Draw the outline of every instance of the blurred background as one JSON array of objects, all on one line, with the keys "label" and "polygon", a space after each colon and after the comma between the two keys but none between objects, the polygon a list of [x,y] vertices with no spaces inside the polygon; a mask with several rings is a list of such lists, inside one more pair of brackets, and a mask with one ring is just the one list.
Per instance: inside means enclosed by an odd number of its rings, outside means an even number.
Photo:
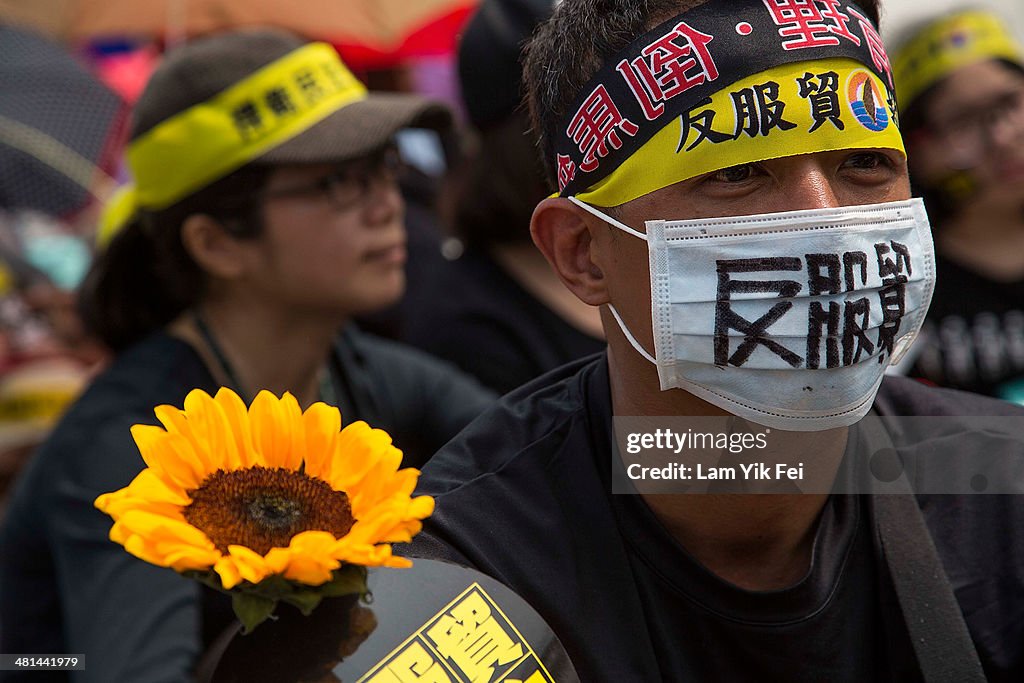
[{"label": "blurred background", "polygon": [[1024,3],[1019,0],[978,0],[974,1],[954,0],[892,0],[884,3],[883,26],[883,35],[889,42],[908,26],[932,16],[959,9],[974,8],[983,8],[997,12],[1006,18],[1018,37],[1024,40]]},{"label": "blurred background", "polygon": [[[276,26],[335,46],[351,69],[374,90],[417,92],[444,100],[461,112],[455,66],[457,36],[478,3],[470,0],[231,0],[0,0],[0,516],[9,483],[67,406],[105,362],[107,352],[85,333],[76,308],[75,293],[92,260],[95,228],[103,205],[117,186],[129,179],[122,160],[131,108],[164,52],[197,36],[244,26]],[[413,170],[408,174],[408,192],[431,211],[451,153],[436,136],[410,134],[402,141],[404,157]],[[436,220],[418,234],[424,252],[440,252],[441,235]],[[366,323],[394,334],[394,313]]]}]

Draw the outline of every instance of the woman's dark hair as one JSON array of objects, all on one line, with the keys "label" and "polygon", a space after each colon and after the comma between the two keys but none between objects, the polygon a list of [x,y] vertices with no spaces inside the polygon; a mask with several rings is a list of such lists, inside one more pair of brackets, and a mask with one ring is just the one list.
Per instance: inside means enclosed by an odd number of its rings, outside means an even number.
[{"label": "woman's dark hair", "polygon": [[181,226],[190,215],[205,214],[217,220],[234,235],[240,237],[257,237],[262,231],[262,218],[260,206],[252,198],[263,188],[272,168],[250,164],[200,190],[167,209],[155,212],[143,211],[124,227],[96,257],[79,291],[79,307],[85,327],[116,353],[168,324],[181,313],[197,303],[206,287],[205,275],[187,251],[182,241]]},{"label": "woman's dark hair", "polygon": [[477,149],[461,174],[456,190],[455,233],[467,247],[477,249],[487,248],[492,245],[530,241],[529,226],[534,208],[548,193],[542,162],[531,139],[528,116],[524,111],[516,111],[511,116],[480,131]]}]

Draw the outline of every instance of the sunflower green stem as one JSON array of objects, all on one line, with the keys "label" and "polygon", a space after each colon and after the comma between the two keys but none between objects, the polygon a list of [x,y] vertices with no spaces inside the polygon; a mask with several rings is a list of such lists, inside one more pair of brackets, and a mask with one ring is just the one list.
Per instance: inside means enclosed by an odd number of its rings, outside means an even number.
[{"label": "sunflower green stem", "polygon": [[332,573],[332,580],[318,586],[311,586],[276,576],[269,577],[257,584],[243,582],[229,590],[224,589],[219,576],[214,571],[200,572],[187,572],[185,575],[221,592],[231,595],[233,611],[243,626],[243,634],[249,634],[259,625],[274,615],[279,602],[284,602],[297,608],[306,617],[325,599],[357,594],[363,601],[368,601],[367,568],[359,565],[345,564]]}]

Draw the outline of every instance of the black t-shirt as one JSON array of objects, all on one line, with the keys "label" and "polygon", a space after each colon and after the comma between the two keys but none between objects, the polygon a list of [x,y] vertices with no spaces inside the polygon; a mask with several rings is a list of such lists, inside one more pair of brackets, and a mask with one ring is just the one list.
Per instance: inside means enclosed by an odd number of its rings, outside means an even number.
[{"label": "black t-shirt", "polygon": [[823,510],[816,536],[811,569],[800,583],[781,591],[758,593],[741,589],[715,576],[677,544],[639,496],[618,496],[613,502],[626,546],[630,569],[636,584],[661,681],[776,681],[788,683],[827,681],[897,681],[904,683],[919,681],[911,644],[903,630],[887,633],[884,624],[899,623],[900,613],[886,572],[874,558],[868,506],[861,496],[833,496]]},{"label": "black t-shirt", "polygon": [[604,341],[586,334],[567,322],[520,286],[486,252],[469,250],[455,261],[445,263],[423,281],[423,288],[409,294],[419,305],[407,307],[402,340],[453,363],[499,393],[504,393],[564,364],[598,352],[606,346]]},{"label": "black t-shirt", "polygon": [[1018,401],[1024,398],[1024,281],[997,282],[947,259],[939,258],[937,262],[937,278],[936,289],[918,345],[918,354],[913,374],[940,385]]},{"label": "black t-shirt", "polygon": [[[136,559],[107,538],[113,520],[92,506],[97,496],[126,486],[145,465],[128,429],[135,423],[156,424],[153,408],[162,404],[180,405],[193,387],[215,392],[215,381],[191,345],[160,332],[120,355],[73,406],[31,461],[17,484],[0,531],[0,653],[84,653],[87,669],[75,675],[77,681],[158,683],[188,681],[199,654],[234,618],[228,598],[174,572]],[[405,452],[405,465],[421,466],[430,455],[492,402],[494,395],[450,366],[420,352],[349,329],[342,335],[331,358],[336,395],[344,425],[361,419],[388,431]],[[28,681],[68,679],[67,673],[24,673]]]},{"label": "black t-shirt", "polygon": [[[611,495],[611,406],[607,364],[603,357],[552,374],[505,397],[436,455],[424,472],[419,490],[436,496],[437,509],[408,554],[449,559],[472,565],[511,586],[545,617],[562,640],[584,681],[900,681],[921,680],[886,565],[880,559],[870,496],[831,496],[816,531],[811,570],[799,584],[781,591],[756,593],[737,588],[709,572],[672,538],[639,496]],[[923,513],[991,681],[1019,681],[1024,675],[1024,500],[1013,496],[920,496]],[[881,415],[1024,415],[1013,406],[893,378],[884,383],[875,407]]]}]

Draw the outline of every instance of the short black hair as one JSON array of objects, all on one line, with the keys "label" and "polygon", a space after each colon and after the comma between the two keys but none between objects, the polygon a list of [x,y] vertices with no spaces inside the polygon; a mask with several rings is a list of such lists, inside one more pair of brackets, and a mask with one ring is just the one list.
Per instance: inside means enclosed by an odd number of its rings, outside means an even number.
[{"label": "short black hair", "polygon": [[[600,69],[605,62],[642,34],[678,14],[709,2],[726,4],[729,0],[565,0],[559,4],[550,20],[541,26],[527,46],[524,67],[524,82],[534,131],[538,138],[548,174],[552,172],[548,161],[553,157],[552,146],[556,134],[581,90]],[[858,0],[858,4],[877,25],[879,20],[880,0]]]}]

